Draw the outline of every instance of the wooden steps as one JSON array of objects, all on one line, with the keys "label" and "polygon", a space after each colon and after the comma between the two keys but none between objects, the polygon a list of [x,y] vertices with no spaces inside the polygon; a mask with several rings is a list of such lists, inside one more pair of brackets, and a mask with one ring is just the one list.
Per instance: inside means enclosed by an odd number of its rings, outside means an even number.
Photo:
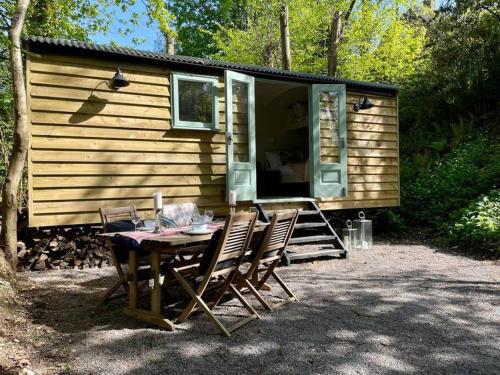
[{"label": "wooden steps", "polygon": [[296,224],[295,228],[297,229],[310,228],[326,227],[326,223],[320,223],[322,222],[315,223],[317,222],[314,222],[310,223],[300,223]]},{"label": "wooden steps", "polygon": [[287,249],[284,254],[282,260],[282,264],[289,265],[292,261],[297,260],[312,259],[322,257],[330,257],[332,256],[344,258],[348,255],[344,247],[337,234],[319,208],[314,200],[309,198],[303,199],[292,198],[288,203],[284,198],[280,198],[278,202],[270,199],[253,201],[259,212],[261,220],[268,221],[273,214],[272,210],[266,211],[265,204],[274,204],[295,203],[300,202],[305,206],[300,212],[299,217]]},{"label": "wooden steps", "polygon": [[317,235],[315,236],[294,237],[293,236],[289,242],[290,245],[309,243],[329,242],[333,242],[336,238],[335,236],[321,235]]},{"label": "wooden steps", "polygon": [[[294,245],[287,247],[287,251],[288,259],[298,260],[309,259],[321,258],[333,256],[338,257],[345,258],[345,250],[336,248],[332,244],[329,244],[322,246],[318,249],[318,245],[313,246],[309,245],[294,246]],[[287,265],[291,264],[286,262],[286,258],[282,260],[283,264]]]}]

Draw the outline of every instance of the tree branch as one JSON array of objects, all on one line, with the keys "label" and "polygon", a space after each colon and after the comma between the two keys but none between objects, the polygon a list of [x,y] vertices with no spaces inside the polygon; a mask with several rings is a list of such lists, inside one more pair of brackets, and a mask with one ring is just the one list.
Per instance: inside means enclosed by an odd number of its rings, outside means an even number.
[{"label": "tree branch", "polygon": [[344,18],[344,23],[346,23],[349,19],[352,13],[352,12],[357,0],[351,0],[351,2]]},{"label": "tree branch", "polygon": [[4,25],[0,27],[1,30],[5,30],[6,31],[11,27],[11,23],[9,17],[4,10],[0,10],[0,18],[1,18]]},{"label": "tree branch", "polygon": [[485,5],[480,5],[479,4],[478,9],[482,9],[487,11],[498,19],[500,19],[500,14],[499,14],[494,11],[489,7]]}]

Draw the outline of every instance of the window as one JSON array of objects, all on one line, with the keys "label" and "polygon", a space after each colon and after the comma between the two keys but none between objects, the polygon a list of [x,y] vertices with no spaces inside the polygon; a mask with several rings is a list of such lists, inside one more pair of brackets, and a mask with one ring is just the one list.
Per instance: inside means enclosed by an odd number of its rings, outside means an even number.
[{"label": "window", "polygon": [[214,77],[174,73],[172,76],[172,99],[173,117],[172,124],[173,128],[179,129],[218,130],[219,125],[218,96],[218,78]]}]

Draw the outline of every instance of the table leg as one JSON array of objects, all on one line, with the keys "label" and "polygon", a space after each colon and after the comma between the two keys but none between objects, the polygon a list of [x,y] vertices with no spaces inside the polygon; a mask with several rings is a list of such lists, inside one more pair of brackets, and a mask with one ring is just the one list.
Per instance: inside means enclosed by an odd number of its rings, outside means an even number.
[{"label": "table leg", "polygon": [[131,250],[129,261],[130,284],[129,295],[129,308],[125,309],[125,313],[129,316],[161,327],[171,331],[175,330],[175,326],[172,322],[161,315],[161,290],[160,279],[161,275],[160,268],[160,251],[151,251],[151,270],[154,283],[151,295],[151,310],[146,310],[137,308],[137,293],[138,289],[137,280],[137,252]]},{"label": "table leg", "polygon": [[151,251],[151,270],[153,278],[153,286],[151,294],[151,313],[161,315],[161,284],[160,280],[161,276],[160,263],[160,251]]},{"label": "table leg", "polygon": [[129,271],[128,269],[129,276],[129,308],[133,309],[137,308],[138,285],[138,281],[137,268],[138,268],[137,253],[135,250],[129,250]]}]

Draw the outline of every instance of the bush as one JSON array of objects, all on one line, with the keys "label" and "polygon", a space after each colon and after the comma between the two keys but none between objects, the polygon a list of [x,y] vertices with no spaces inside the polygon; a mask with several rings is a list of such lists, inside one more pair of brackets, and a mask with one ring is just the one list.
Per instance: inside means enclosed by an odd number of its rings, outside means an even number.
[{"label": "bush", "polygon": [[405,218],[414,223],[431,226],[437,228],[448,222],[451,214],[469,205],[469,203],[480,195],[488,192],[500,184],[500,145],[494,140],[490,140],[481,136],[473,141],[461,144],[439,161],[433,162],[427,171],[421,177],[416,177],[411,164],[402,169],[402,212]]},{"label": "bush", "polygon": [[466,244],[484,247],[500,252],[500,190],[496,189],[485,195],[481,196],[464,209],[459,211],[453,215],[447,227],[450,241],[455,242],[465,242]]}]

